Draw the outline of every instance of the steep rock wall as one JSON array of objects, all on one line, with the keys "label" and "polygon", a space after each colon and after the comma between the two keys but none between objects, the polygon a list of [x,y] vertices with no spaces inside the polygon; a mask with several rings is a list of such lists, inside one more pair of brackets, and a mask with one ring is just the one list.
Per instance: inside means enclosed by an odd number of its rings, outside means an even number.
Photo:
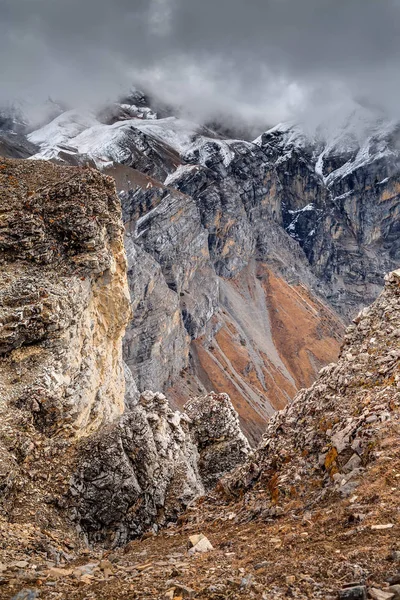
[{"label": "steep rock wall", "polygon": [[113,182],[92,170],[65,169],[46,163],[0,161],[1,192],[1,210],[0,247],[3,254],[1,269],[1,316],[0,343],[2,376],[0,386],[2,406],[7,404],[31,412],[35,426],[51,435],[63,427],[71,433],[87,434],[123,412],[125,387],[122,365],[121,341],[130,312],[126,273],[126,263],[120,219],[120,209]]},{"label": "steep rock wall", "polygon": [[[167,179],[168,187],[147,178],[121,194],[127,231],[129,278],[136,315],[128,328],[125,344],[126,360],[138,382],[139,389],[163,389],[177,407],[182,408],[188,396],[196,396],[213,390],[228,393],[240,415],[242,427],[253,443],[258,441],[268,417],[273,411],[286,405],[300,387],[311,384],[320,367],[337,356],[343,323],[323,300],[324,286],[315,278],[302,248],[277,223],[282,217],[280,183],[269,167],[263,163],[263,152],[256,146],[250,150],[238,142],[238,153],[222,175],[219,152],[211,153],[206,167],[197,165],[183,167]],[[142,269],[133,258],[138,252],[152,268]],[[146,343],[136,343],[143,335],[146,331]],[[156,271],[159,275],[149,278],[148,273]]]}]

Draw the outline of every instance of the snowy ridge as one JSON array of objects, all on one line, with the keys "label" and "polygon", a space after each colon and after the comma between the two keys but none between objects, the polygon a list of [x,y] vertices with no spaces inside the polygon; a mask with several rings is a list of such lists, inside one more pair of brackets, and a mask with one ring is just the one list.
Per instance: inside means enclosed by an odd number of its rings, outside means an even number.
[{"label": "snowy ridge", "polygon": [[310,145],[313,141],[312,138],[308,137],[298,124],[294,122],[286,122],[278,124],[254,140],[254,143],[260,147],[263,145],[263,141],[264,136],[279,137],[282,146],[303,149]]},{"label": "snowy ridge", "polygon": [[[128,163],[132,158],[133,151],[145,152],[146,142],[138,138],[137,132],[173,150],[184,163],[197,164],[207,167],[211,164],[220,166],[222,175],[240,153],[246,153],[256,146],[265,150],[267,161],[276,166],[283,165],[292,158],[293,153],[302,154],[320,179],[328,187],[360,168],[384,158],[399,159],[400,153],[396,140],[399,136],[399,124],[385,119],[379,114],[361,106],[351,107],[347,113],[334,115],[312,133],[295,122],[281,123],[270,129],[252,142],[242,140],[224,139],[211,130],[188,120],[172,117],[158,119],[156,113],[148,107],[126,102],[113,104],[120,112],[116,115],[117,121],[111,124],[103,124],[92,113],[81,113],[75,110],[64,112],[49,123],[28,136],[28,140],[40,147],[40,152],[32,158],[63,160],[59,153],[84,155],[92,159],[100,170],[114,163]],[[166,185],[174,183],[184,171],[180,170],[167,178]]]},{"label": "snowy ridge", "polygon": [[55,148],[59,145],[70,145],[71,141],[83,131],[98,123],[94,116],[90,113],[82,113],[72,110],[63,113],[46,125],[39,129],[31,133],[27,136],[29,141],[39,146],[44,150],[50,150]]},{"label": "snowy ridge", "polygon": [[183,160],[190,162],[196,162],[206,167],[209,159],[214,158],[216,153],[219,154],[225,167],[228,167],[234,158],[236,153],[236,146],[240,145],[251,147],[251,143],[240,140],[232,140],[218,139],[213,132],[192,122],[171,117],[155,121],[143,121],[135,124],[135,127],[141,131],[166,144],[177,152]]},{"label": "snowy ridge", "polygon": [[337,114],[318,127],[315,133],[307,133],[306,128],[302,129],[300,125],[292,122],[280,123],[256,139],[254,143],[263,148],[271,147],[275,148],[277,156],[273,163],[277,166],[291,158],[294,151],[306,151],[311,154],[310,162],[316,173],[323,181],[325,185],[329,187],[336,181],[346,177],[358,169],[383,158],[394,158],[399,157],[399,148],[393,140],[399,133],[399,123],[384,118],[378,113],[360,106],[354,107],[344,114]]},{"label": "snowy ridge", "polygon": [[201,132],[201,127],[195,123],[174,117],[167,117],[167,118],[155,120],[146,120],[131,122],[132,126],[146,134],[167,145],[181,155],[185,154],[191,147],[196,137]]},{"label": "snowy ridge", "polygon": [[104,168],[112,163],[126,163],[131,158],[133,146],[137,147],[138,141],[136,136],[132,136],[131,132],[135,130],[171,148],[185,161],[206,166],[208,161],[218,155],[226,168],[231,163],[240,147],[252,147],[251,143],[240,140],[219,140],[211,130],[189,121],[172,117],[157,119],[155,113],[144,108],[125,104],[119,105],[125,112],[139,110],[141,116],[119,120],[112,124],[101,124],[93,115],[70,111],[65,112],[43,127],[29,135],[29,139],[42,149],[32,158],[49,160],[59,158],[59,151],[89,156],[99,169]]}]

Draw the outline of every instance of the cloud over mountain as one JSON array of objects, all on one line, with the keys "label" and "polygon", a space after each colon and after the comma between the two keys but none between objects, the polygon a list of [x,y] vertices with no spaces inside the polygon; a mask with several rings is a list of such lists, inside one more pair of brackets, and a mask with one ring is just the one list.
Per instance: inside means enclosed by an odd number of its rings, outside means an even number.
[{"label": "cloud over mountain", "polygon": [[333,105],[345,103],[352,97],[380,106],[396,117],[398,112],[397,96],[400,86],[398,67],[400,56],[400,0],[353,0],[349,2],[329,0],[158,0],[67,0],[0,0],[0,103],[19,98],[35,102],[50,95],[70,103],[100,103],[112,98],[134,82],[147,86],[165,100],[189,109],[201,119],[225,112],[251,120],[259,119],[271,122],[308,112],[317,113]]}]

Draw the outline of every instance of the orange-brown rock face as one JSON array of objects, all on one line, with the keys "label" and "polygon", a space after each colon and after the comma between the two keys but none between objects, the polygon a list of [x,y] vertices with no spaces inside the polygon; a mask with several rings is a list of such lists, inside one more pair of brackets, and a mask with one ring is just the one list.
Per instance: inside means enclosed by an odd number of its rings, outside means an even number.
[{"label": "orange-brown rock face", "polygon": [[[220,280],[221,309],[218,315],[219,329],[211,341],[203,336],[192,343],[195,375],[206,388],[228,393],[241,418],[242,427],[253,441],[257,440],[264,430],[267,418],[275,410],[283,408],[293,397],[298,389],[311,385],[321,367],[337,358],[344,325],[337,316],[303,285],[291,285],[264,263],[252,263],[233,280]],[[184,401],[186,394],[191,391],[188,383],[194,375],[190,375],[169,391],[180,406]]]}]

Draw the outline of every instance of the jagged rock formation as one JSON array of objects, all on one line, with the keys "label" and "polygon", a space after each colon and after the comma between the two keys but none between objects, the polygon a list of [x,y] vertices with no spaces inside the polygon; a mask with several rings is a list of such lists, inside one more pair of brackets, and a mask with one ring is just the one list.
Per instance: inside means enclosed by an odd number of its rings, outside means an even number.
[{"label": "jagged rock formation", "polygon": [[399,130],[398,123],[388,121],[365,108],[357,107],[345,117],[334,131],[320,131],[317,136],[306,135],[299,127],[292,124],[277,126],[255,140],[275,169],[281,184],[278,220],[303,249],[318,278],[328,283],[328,299],[338,312],[351,317],[364,305],[372,302],[381,290],[383,273],[397,267],[400,260],[399,247],[398,140]]},{"label": "jagged rock formation", "polygon": [[76,505],[71,515],[91,541],[100,541],[115,545],[120,545],[143,533],[152,526],[164,525],[174,520],[195,497],[205,494],[198,468],[198,451],[190,435],[187,416],[171,410],[164,395],[145,391],[140,397],[138,404],[126,413],[116,424],[104,429],[85,443],[81,450],[80,466],[71,483],[71,493]]},{"label": "jagged rock formation", "polygon": [[244,461],[250,449],[249,443],[241,431],[238,417],[227,394],[209,394],[208,396],[191,399],[185,406],[185,411],[191,419],[190,428],[192,437],[199,451],[199,471],[206,490],[212,489],[221,478],[222,474],[233,470],[236,466]]},{"label": "jagged rock formation", "polygon": [[116,424],[100,430],[98,434],[85,442],[80,451],[80,466],[71,483],[72,508],[71,515],[91,541],[99,541],[116,546],[142,534],[152,526],[154,530],[176,519],[195,498],[212,489],[220,478],[245,460],[250,447],[240,428],[238,416],[226,394],[219,395],[213,394],[192,400],[185,406],[186,413],[172,411],[164,394],[147,391],[140,395],[138,403],[130,408]]},{"label": "jagged rock formation", "polygon": [[[78,525],[83,539],[117,545],[143,533],[151,526],[158,527],[176,519],[187,505],[215,483],[218,459],[230,448],[230,454],[217,469],[222,475],[245,459],[248,445],[238,425],[238,418],[227,396],[204,397],[201,414],[213,424],[208,441],[200,430],[194,400],[191,409],[195,422],[186,415],[172,410],[165,396],[148,392],[139,395],[134,379],[122,359],[122,339],[126,325],[131,317],[120,205],[116,194],[113,180],[92,169],[66,168],[42,162],[5,160],[0,161],[1,208],[0,245],[2,256],[0,275],[0,514],[4,520],[33,524],[75,537],[72,521]],[[199,451],[203,451],[206,444],[208,458],[199,465]]]},{"label": "jagged rock formation", "polygon": [[[308,506],[318,502],[333,490],[346,497],[353,493],[359,484],[365,468],[374,457],[375,447],[392,420],[396,420],[400,404],[400,269],[387,276],[385,290],[371,307],[363,309],[348,329],[338,362],[323,368],[318,379],[309,389],[300,391],[290,405],[270,420],[260,445],[245,465],[222,482],[222,486],[230,493],[267,487],[270,492],[270,504],[266,508],[301,497],[307,486]],[[309,489],[312,484],[313,492]]]}]

